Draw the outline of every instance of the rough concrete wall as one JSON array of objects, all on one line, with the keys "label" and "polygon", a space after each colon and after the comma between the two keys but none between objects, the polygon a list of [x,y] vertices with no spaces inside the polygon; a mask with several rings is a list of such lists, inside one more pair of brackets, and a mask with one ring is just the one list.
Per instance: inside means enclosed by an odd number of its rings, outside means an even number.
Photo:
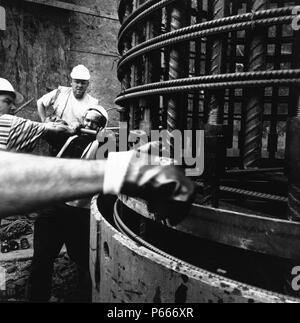
[{"label": "rough concrete wall", "polygon": [[[42,5],[12,0],[0,0],[0,4],[7,9],[7,30],[0,33],[0,76],[7,78],[24,94],[26,100],[32,98],[36,99],[47,92],[47,88],[52,89],[60,85],[68,86],[70,82],[69,76],[71,68],[75,65],[83,63],[92,71],[90,94],[98,98],[103,106],[107,109],[115,107],[114,100],[120,88],[116,75],[116,56],[117,34],[120,22],[112,20],[89,16],[84,14],[75,13]],[[97,9],[102,13],[117,15],[117,0],[70,0],[66,2]],[[34,120],[38,119],[35,102],[19,115]],[[117,111],[111,111],[110,115],[111,119],[110,125],[117,125],[118,115]]]},{"label": "rough concrete wall", "polygon": [[[7,16],[7,30],[0,33],[0,75],[10,80],[14,85],[24,96],[26,100],[33,98],[37,98],[45,91],[47,87],[52,87],[58,83],[66,83],[68,79],[69,68],[68,55],[68,50],[70,46],[69,19],[69,13],[58,9],[48,8],[32,4],[27,4],[22,2],[9,0],[0,2],[6,8]],[[36,111],[36,106],[34,102],[25,110],[20,115],[34,120],[38,119]]]}]

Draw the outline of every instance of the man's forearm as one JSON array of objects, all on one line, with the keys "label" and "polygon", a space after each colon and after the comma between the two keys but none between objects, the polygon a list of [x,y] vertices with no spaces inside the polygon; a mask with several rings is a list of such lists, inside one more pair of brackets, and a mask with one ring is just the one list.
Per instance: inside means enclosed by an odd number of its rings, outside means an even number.
[{"label": "man's forearm", "polygon": [[48,122],[43,124],[45,130],[44,135],[45,136],[50,135],[64,134],[70,136],[74,136],[76,133],[76,129],[74,128],[69,127],[59,123]]},{"label": "man's forearm", "polygon": [[39,102],[38,100],[37,104],[37,108],[39,116],[42,122],[45,122],[46,116],[46,111],[45,107],[42,102]]},{"label": "man's forearm", "polygon": [[93,161],[71,160],[48,158],[9,153],[4,152],[0,152],[0,176],[2,184],[0,188],[1,201],[0,206],[0,218],[14,214],[31,211],[49,205],[54,202],[69,201],[78,198],[87,197],[102,192],[103,184],[105,161]]}]

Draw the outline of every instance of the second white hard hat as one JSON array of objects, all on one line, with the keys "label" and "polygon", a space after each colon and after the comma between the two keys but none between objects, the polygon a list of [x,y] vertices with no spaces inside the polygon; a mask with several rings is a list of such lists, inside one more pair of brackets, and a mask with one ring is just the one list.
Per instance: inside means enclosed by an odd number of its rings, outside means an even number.
[{"label": "second white hard hat", "polygon": [[24,98],[19,92],[15,91],[15,90],[11,83],[7,80],[3,78],[0,78],[0,92],[5,92],[13,94],[13,95],[15,99],[15,103],[18,104],[23,102]]},{"label": "second white hard hat", "polygon": [[99,105],[97,105],[86,110],[86,114],[88,111],[95,110],[101,113],[106,120],[106,124],[105,127],[107,126],[108,122],[108,114],[104,107],[102,107],[102,106],[98,104]]},{"label": "second white hard hat", "polygon": [[70,75],[72,79],[85,80],[90,80],[91,76],[89,70],[83,65],[79,65],[75,67],[74,67]]}]

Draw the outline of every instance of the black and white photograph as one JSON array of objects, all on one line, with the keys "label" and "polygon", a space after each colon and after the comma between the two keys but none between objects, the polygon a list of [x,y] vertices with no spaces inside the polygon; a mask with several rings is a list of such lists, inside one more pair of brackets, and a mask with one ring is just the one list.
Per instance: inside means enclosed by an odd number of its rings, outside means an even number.
[{"label": "black and white photograph", "polygon": [[0,304],[62,303],[99,304],[103,319],[200,319],[198,304],[216,303],[300,303],[300,0],[0,0]]}]

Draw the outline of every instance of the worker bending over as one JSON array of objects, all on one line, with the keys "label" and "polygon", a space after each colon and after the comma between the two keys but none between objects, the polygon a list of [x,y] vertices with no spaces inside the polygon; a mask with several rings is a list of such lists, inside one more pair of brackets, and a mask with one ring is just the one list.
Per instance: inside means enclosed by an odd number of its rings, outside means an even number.
[{"label": "worker bending over", "polygon": [[[54,263],[64,244],[71,260],[76,264],[78,273],[79,295],[81,302],[91,302],[91,281],[89,271],[89,253],[90,231],[90,210],[91,198],[86,198],[63,203],[58,203],[50,207],[43,210],[39,213],[34,225],[34,253],[31,265],[31,271],[27,286],[27,300],[31,302],[48,302],[51,295],[52,278]],[[77,135],[69,138],[59,154],[59,157],[95,160],[99,144],[95,136],[88,134]],[[82,124],[83,129],[96,132],[103,131],[108,123],[108,115],[104,108],[100,106],[95,106],[86,111]]]}]

